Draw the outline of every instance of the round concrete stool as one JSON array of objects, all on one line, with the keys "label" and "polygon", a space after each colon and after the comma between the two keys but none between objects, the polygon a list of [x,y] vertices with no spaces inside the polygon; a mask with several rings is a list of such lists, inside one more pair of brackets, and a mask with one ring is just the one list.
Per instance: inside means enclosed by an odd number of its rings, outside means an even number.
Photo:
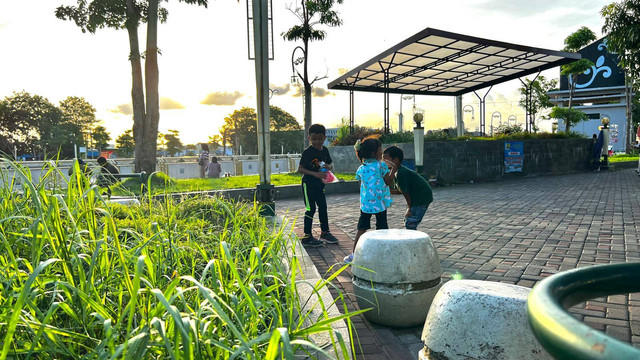
[{"label": "round concrete stool", "polygon": [[364,313],[366,319],[379,324],[398,327],[406,327],[424,324],[431,303],[441,284],[440,277],[442,273],[436,250],[429,236],[423,232],[412,230],[394,229],[392,230],[379,230],[367,232],[360,238],[354,253],[354,259],[352,268],[354,292],[361,309],[374,308]]},{"label": "round concrete stool", "polygon": [[528,324],[526,312],[526,301],[530,289],[525,287],[486,281],[470,280],[453,280],[444,284],[434,299],[421,336],[425,346],[419,353],[420,360],[448,359],[453,360],[474,359],[553,360],[536,339]]}]

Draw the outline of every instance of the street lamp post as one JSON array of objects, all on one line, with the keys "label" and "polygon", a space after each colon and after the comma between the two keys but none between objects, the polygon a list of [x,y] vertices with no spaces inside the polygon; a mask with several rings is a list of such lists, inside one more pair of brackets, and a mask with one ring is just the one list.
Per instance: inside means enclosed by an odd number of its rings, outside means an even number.
[{"label": "street lamp post", "polygon": [[471,118],[472,124],[475,120],[474,117],[474,107],[470,105],[465,105],[463,108],[463,112],[471,112],[472,120]]},{"label": "street lamp post", "polygon": [[414,134],[414,152],[416,168],[417,172],[422,175],[423,169],[424,138],[424,127],[422,126],[422,122],[424,119],[423,113],[418,112],[413,115],[413,119],[415,126],[413,130]]},{"label": "street lamp post", "polygon": [[401,100],[408,100],[413,99],[414,102],[413,107],[415,110],[415,95],[402,96],[401,94],[400,103],[399,121],[398,124],[398,132],[402,132],[403,130],[403,122],[402,103],[403,101]]},{"label": "street lamp post", "polygon": [[499,118],[499,124],[502,125],[501,120],[501,114],[499,111],[495,111],[492,113],[491,122],[491,135],[492,137],[494,133],[493,122],[493,118]]},{"label": "street lamp post", "polygon": [[[291,59],[292,73],[291,80],[291,84],[295,85],[299,83],[298,78],[303,78],[301,74],[296,70],[296,66],[304,63],[306,57],[306,53],[304,49],[300,46],[296,46],[292,52]],[[305,99],[305,89],[303,83],[302,88],[302,96],[301,94],[302,102],[302,112],[303,124],[307,123],[306,122]],[[305,148],[309,145],[308,142],[307,134],[303,132],[303,143]],[[296,53],[298,50],[302,52],[302,56],[296,57]],[[305,127],[305,131],[307,130]]]}]

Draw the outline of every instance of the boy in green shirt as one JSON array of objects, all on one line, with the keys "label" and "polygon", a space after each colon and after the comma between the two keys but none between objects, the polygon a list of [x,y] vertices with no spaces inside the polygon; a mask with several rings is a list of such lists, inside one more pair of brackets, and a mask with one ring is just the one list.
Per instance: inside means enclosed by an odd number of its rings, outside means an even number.
[{"label": "boy in green shirt", "polygon": [[385,162],[390,162],[394,163],[397,170],[391,169],[391,175],[394,180],[395,188],[397,189],[391,191],[392,194],[403,194],[407,203],[407,210],[405,214],[405,225],[406,229],[416,230],[418,225],[422,220],[430,204],[433,200],[433,196],[432,191],[428,183],[422,176],[406,167],[401,165],[404,157],[403,151],[396,146],[390,146],[385,149],[383,153],[383,158]]}]

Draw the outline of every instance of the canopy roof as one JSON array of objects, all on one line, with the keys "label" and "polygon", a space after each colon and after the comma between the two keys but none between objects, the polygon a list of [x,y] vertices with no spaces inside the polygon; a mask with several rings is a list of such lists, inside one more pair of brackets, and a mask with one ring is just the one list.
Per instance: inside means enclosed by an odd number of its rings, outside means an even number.
[{"label": "canopy roof", "polygon": [[580,59],[580,54],[535,48],[458,34],[430,28],[427,28],[385,51],[328,84],[328,88],[361,91],[427,95],[459,95],[568,63]]}]

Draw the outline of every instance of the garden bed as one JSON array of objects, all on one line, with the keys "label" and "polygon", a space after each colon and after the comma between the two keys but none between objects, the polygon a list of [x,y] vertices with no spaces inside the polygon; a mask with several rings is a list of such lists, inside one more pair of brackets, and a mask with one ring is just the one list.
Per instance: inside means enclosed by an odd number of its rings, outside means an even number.
[{"label": "garden bed", "polygon": [[[327,325],[349,317],[316,310],[328,308],[330,304],[318,304],[311,319],[298,294],[298,259],[294,255],[290,229],[269,223],[258,215],[260,209],[252,203],[230,201],[219,198],[198,197],[180,202],[142,202],[142,206],[130,207],[106,203],[96,187],[90,188],[85,177],[73,177],[64,189],[47,190],[30,182],[23,169],[11,163],[21,181],[19,192],[12,181],[5,181],[0,190],[0,264],[0,337],[3,341],[0,357],[67,358],[147,358],[151,359],[180,358],[248,358],[255,359],[289,357],[298,352],[315,350],[321,346],[310,341],[313,334],[326,333],[336,354],[349,354],[342,336]],[[328,283],[320,281],[311,285],[317,293]]]}]

